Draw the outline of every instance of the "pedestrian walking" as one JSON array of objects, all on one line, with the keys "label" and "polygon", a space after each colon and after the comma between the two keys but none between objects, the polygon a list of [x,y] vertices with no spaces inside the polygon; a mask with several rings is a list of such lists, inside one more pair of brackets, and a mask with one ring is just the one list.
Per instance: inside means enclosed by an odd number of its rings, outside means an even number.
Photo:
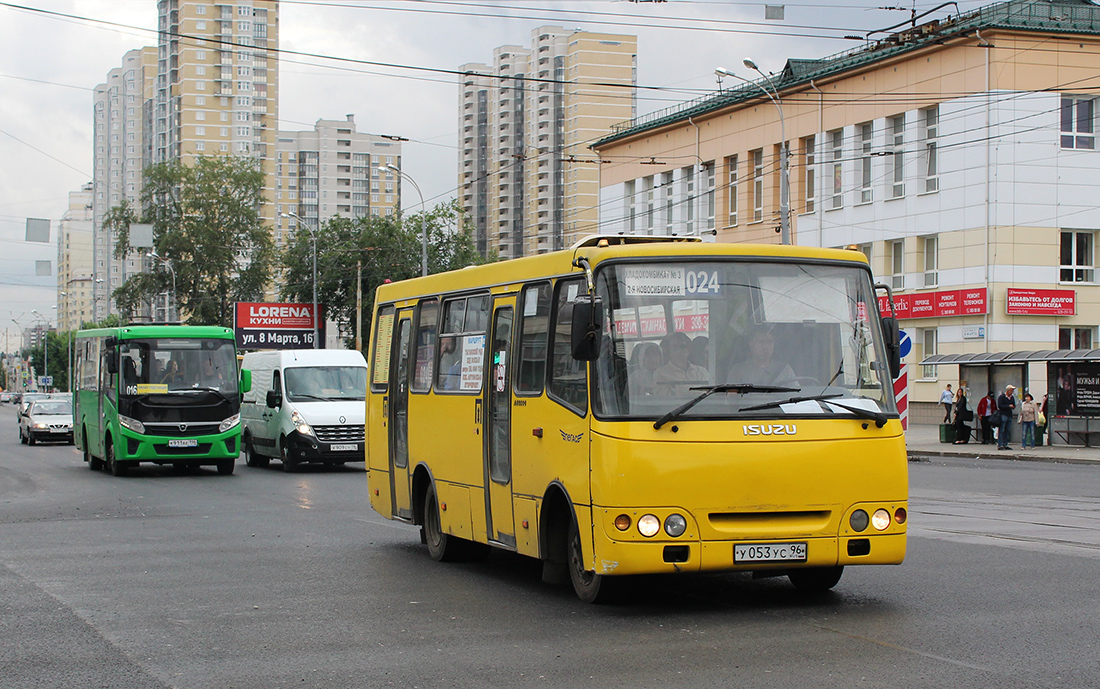
[{"label": "pedestrian walking", "polygon": [[1030,393],[1025,393],[1020,408],[1019,421],[1022,427],[1022,437],[1021,444],[1023,448],[1035,448],[1035,440],[1036,426],[1038,418],[1038,405],[1034,402],[1033,397]]},{"label": "pedestrian walking", "polygon": [[945,412],[943,423],[951,423],[951,412],[954,395],[951,384],[947,384],[945,389],[941,392],[940,403],[944,406]]},{"label": "pedestrian walking", "polygon": [[997,398],[997,411],[1000,417],[998,428],[998,450],[1007,450],[1011,449],[1009,445],[1010,437],[1010,429],[1012,425],[1012,420],[1016,404],[1014,397],[1015,386],[1011,385],[1007,385],[1004,391]]},{"label": "pedestrian walking", "polygon": [[990,390],[978,403],[977,412],[980,422],[982,435],[981,444],[991,444],[993,441],[993,427],[991,421],[991,417],[996,407],[996,402],[993,391]]}]

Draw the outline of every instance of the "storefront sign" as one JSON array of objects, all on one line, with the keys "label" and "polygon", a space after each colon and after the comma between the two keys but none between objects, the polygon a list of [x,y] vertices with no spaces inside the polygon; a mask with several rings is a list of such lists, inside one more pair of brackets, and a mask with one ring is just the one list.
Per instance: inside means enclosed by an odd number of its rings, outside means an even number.
[{"label": "storefront sign", "polygon": [[[288,349],[313,348],[313,335],[314,321],[312,304],[280,303],[249,303],[239,302],[235,304],[234,321],[237,348],[250,350],[265,349]],[[322,329],[319,322],[318,330]]]},{"label": "storefront sign", "polygon": [[[898,319],[907,319],[941,317],[951,317],[986,314],[988,307],[987,292],[986,288],[965,289],[919,293],[913,294],[895,295],[894,301]],[[881,315],[889,315],[889,305],[887,297],[879,296],[879,307]]]},{"label": "storefront sign", "polygon": [[1008,288],[1006,292],[1006,315],[1048,315],[1052,316],[1075,315],[1076,311],[1075,298],[1075,290],[1033,289],[1016,289]]}]

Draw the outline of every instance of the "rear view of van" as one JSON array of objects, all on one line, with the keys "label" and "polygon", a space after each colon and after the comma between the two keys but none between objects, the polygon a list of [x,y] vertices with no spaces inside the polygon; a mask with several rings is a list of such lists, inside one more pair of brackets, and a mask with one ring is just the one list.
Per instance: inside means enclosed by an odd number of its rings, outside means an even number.
[{"label": "rear view of van", "polygon": [[350,461],[363,461],[366,381],[367,366],[362,353],[352,350],[308,350],[256,351],[245,355],[241,367],[252,374],[252,388],[244,397],[241,407],[243,431],[242,444],[248,467],[266,467],[273,458],[281,461],[284,471],[293,472],[306,463],[343,464]]}]

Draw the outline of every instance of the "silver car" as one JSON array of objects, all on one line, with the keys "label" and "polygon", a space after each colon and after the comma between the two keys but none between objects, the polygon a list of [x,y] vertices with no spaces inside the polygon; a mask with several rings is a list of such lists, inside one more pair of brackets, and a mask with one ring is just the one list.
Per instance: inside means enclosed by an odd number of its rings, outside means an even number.
[{"label": "silver car", "polygon": [[22,443],[33,445],[40,441],[63,441],[73,445],[73,412],[71,402],[66,399],[40,399],[32,402],[25,413],[20,416],[20,439]]}]

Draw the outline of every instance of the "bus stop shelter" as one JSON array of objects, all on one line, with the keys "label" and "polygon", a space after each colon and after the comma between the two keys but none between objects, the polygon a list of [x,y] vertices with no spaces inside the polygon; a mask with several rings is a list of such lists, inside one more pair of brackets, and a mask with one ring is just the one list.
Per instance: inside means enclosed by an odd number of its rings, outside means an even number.
[{"label": "bus stop shelter", "polygon": [[[984,395],[987,390],[999,394],[1009,383],[1031,394],[1040,405],[1045,394],[1048,400],[1047,429],[1051,444],[1081,445],[1090,446],[1100,442],[1100,349],[1064,349],[985,353],[943,354],[932,355],[921,361],[921,365],[959,365],[959,381],[965,381],[974,394]],[[1035,366],[1045,366],[1045,388],[1041,390],[1027,389]]]}]

